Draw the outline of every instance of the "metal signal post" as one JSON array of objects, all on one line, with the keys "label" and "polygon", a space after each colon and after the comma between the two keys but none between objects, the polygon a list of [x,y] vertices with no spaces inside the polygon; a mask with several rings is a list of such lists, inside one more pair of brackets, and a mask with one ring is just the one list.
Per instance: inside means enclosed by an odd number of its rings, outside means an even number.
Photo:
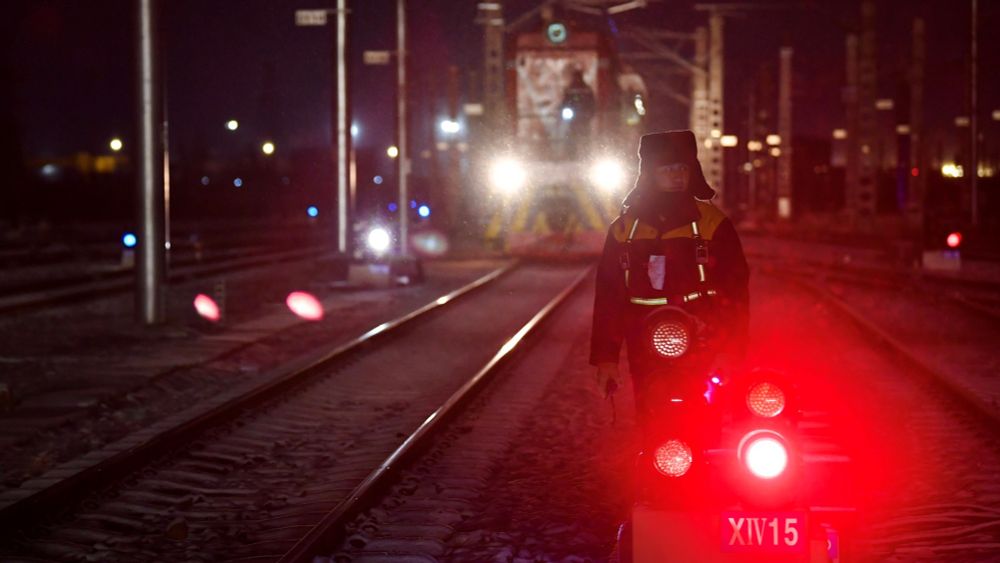
[{"label": "metal signal post", "polygon": [[166,273],[165,208],[165,139],[162,72],[160,60],[158,18],[159,1],[155,0],[138,0],[136,21],[136,39],[138,48],[137,83],[137,171],[136,180],[138,207],[138,260],[135,267],[136,279],[136,319],[147,326],[165,321],[164,281]]},{"label": "metal signal post", "polygon": [[407,178],[409,171],[409,157],[407,139],[406,89],[406,33],[405,0],[397,0],[397,117],[398,121],[397,132],[399,199],[398,203],[400,216],[399,231],[399,250],[401,255],[408,255],[408,224],[409,202]]},{"label": "metal signal post", "polygon": [[347,0],[337,0],[336,16],[335,51],[335,70],[336,94],[334,128],[336,133],[337,155],[337,206],[338,252],[345,254],[349,251],[350,230],[349,195],[351,182],[350,173],[351,136],[349,119],[350,113],[347,78]]}]

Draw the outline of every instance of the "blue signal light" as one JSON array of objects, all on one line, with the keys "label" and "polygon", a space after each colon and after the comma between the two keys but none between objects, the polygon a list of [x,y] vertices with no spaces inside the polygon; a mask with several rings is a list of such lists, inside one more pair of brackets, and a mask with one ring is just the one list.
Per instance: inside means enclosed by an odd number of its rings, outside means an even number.
[{"label": "blue signal light", "polygon": [[418,215],[423,218],[426,218],[430,216],[431,212],[429,206],[425,205],[421,205],[418,209]]},{"label": "blue signal light", "polygon": [[122,242],[123,246],[130,249],[135,247],[137,244],[137,238],[135,234],[129,232],[122,235]]},{"label": "blue signal light", "polygon": [[319,212],[317,207],[315,206],[309,206],[306,211],[307,211],[308,216],[314,218],[318,216]]},{"label": "blue signal light", "polygon": [[395,213],[398,209],[398,205],[394,202],[390,203],[389,203],[387,207],[390,212]]},{"label": "blue signal light", "polygon": [[381,175],[378,175],[374,176],[373,181],[376,185],[381,185],[383,182],[383,178]]},{"label": "blue signal light", "polygon": [[233,180],[233,185],[237,188],[239,188],[243,186],[243,180],[238,177]]}]

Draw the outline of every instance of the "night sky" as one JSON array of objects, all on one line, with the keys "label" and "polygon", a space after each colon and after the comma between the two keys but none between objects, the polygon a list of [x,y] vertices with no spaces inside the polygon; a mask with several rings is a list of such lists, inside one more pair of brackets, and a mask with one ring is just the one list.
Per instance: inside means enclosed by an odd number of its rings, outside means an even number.
[{"label": "night sky", "polygon": [[[224,155],[272,137],[280,149],[324,146],[329,143],[331,29],[295,27],[294,9],[324,7],[331,0],[171,0],[164,19],[171,146],[181,157],[195,147]],[[4,51],[13,85],[12,103],[23,153],[30,160],[84,151],[103,152],[112,135],[131,136],[133,2],[126,0],[17,0],[9,7]],[[800,10],[784,12],[763,11],[727,21],[727,130],[742,119],[747,87],[762,62],[777,61],[779,45],[786,40],[796,47],[796,130],[799,135],[827,137],[831,129],[843,125],[840,98],[843,76],[844,29],[857,23],[857,2],[802,2]],[[905,70],[912,14],[925,14],[928,32],[927,109],[929,125],[948,135],[954,132],[953,117],[965,113],[969,1],[905,1],[879,2],[880,96],[892,97]],[[444,109],[444,83],[448,63],[468,69],[481,61],[480,28],[473,23],[476,1],[416,0],[410,1],[413,88],[437,95],[437,112]],[[394,68],[361,66],[361,50],[394,48],[394,0],[352,1],[355,121],[361,129],[359,146],[386,146],[392,142]],[[1000,91],[993,71],[1000,62],[997,34],[988,32],[1000,23],[996,3],[981,1],[981,97],[985,117],[1000,103]],[[648,26],[687,31],[705,18],[687,1],[663,2],[614,20],[622,34],[638,21]],[[663,99],[650,128],[685,127],[684,112],[676,103]],[[512,1],[508,3],[508,20],[536,2]],[[228,133],[222,125],[232,117],[242,124],[237,134]]]}]

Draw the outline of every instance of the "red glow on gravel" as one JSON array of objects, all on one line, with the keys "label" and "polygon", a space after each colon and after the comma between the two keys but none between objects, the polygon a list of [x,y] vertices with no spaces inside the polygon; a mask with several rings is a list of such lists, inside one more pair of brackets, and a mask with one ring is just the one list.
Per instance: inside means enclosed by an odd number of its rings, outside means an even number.
[{"label": "red glow on gravel", "polygon": [[317,321],[322,319],[324,315],[324,311],[322,305],[317,298],[306,292],[296,291],[289,294],[286,299],[286,305],[294,314],[303,319],[311,321]]},{"label": "red glow on gravel", "polygon": [[947,237],[946,241],[949,248],[957,248],[961,243],[962,237],[961,233],[957,232],[951,232]]},{"label": "red glow on gravel", "polygon": [[218,322],[221,317],[221,312],[219,307],[215,301],[210,297],[204,294],[198,294],[193,301],[193,305],[198,314],[203,318],[212,322]]}]

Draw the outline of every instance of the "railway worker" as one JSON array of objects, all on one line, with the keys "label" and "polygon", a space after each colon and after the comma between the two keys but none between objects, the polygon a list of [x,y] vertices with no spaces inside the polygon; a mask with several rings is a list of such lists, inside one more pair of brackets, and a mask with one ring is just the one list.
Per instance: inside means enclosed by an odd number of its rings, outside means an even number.
[{"label": "railway worker", "polygon": [[597,367],[596,379],[600,391],[609,397],[622,382],[618,366],[620,347],[626,342],[637,407],[641,418],[644,377],[649,367],[640,352],[643,320],[654,307],[669,302],[689,311],[710,308],[713,321],[722,324],[726,337],[717,367],[723,376],[729,376],[742,364],[748,327],[748,268],[737,233],[731,221],[710,202],[716,193],[706,182],[697,158],[696,139],[690,130],[662,132],[644,135],[639,144],[640,167],[635,186],[624,201],[621,214],[610,226],[598,271],[593,320],[590,362]]}]

